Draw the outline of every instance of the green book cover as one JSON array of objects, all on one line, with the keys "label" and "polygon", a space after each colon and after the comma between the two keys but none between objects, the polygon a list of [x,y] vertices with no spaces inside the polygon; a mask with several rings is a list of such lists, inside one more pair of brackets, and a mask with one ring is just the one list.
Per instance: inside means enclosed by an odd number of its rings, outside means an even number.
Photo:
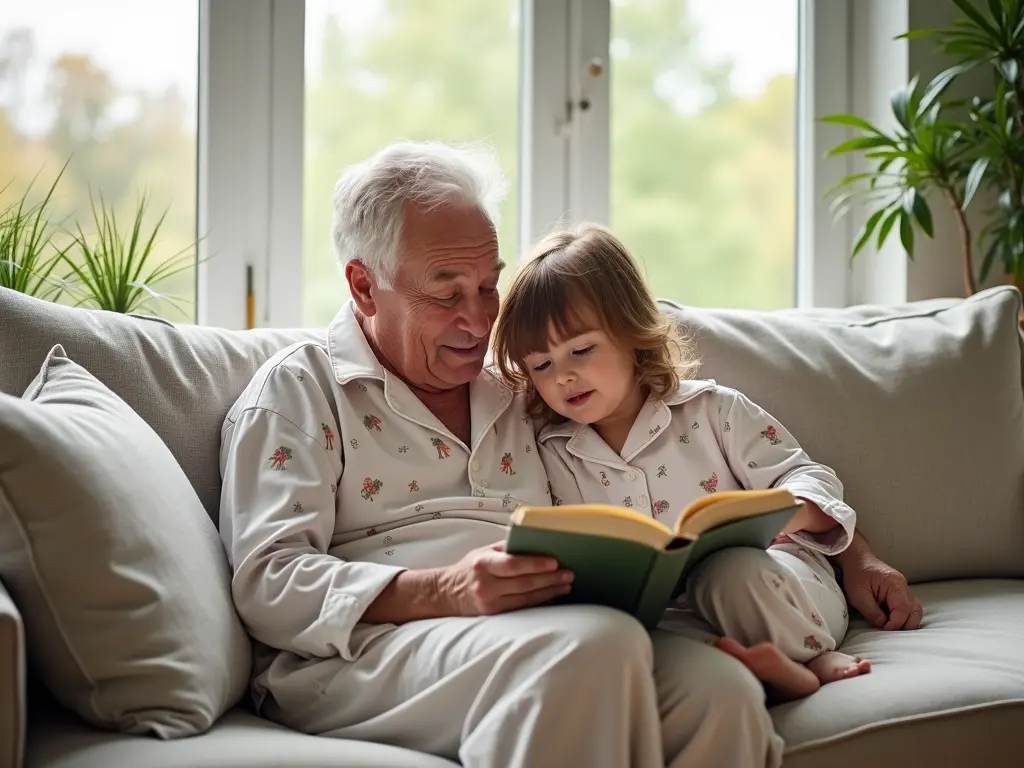
[{"label": "green book cover", "polygon": [[505,548],[508,553],[516,555],[544,555],[556,558],[561,567],[575,572],[571,593],[555,601],[562,604],[583,603],[601,604],[631,613],[648,628],[656,626],[669,602],[685,589],[686,579],[694,566],[710,554],[729,547],[752,547],[765,550],[798,509],[797,505],[733,521],[705,531],[694,541],[676,537],[662,550],[631,541],[598,535],[515,525],[510,526]]}]

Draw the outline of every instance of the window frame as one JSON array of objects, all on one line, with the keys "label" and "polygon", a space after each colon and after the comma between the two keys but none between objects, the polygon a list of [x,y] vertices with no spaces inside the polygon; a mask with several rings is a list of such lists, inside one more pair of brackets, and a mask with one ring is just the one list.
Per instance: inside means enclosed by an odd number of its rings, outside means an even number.
[{"label": "window frame", "polygon": [[[197,272],[197,323],[234,328],[246,328],[246,269],[254,268],[256,327],[295,327],[302,323],[302,229],[304,116],[305,2],[287,0],[200,0],[200,89],[197,217],[201,259]],[[520,63],[519,155],[520,191],[519,221],[503,223],[517,228],[520,253],[557,221],[609,221],[610,141],[609,55],[611,0],[522,0]],[[849,223],[833,223],[823,192],[846,173],[842,162],[821,162],[825,150],[843,138],[843,128],[820,123],[818,115],[849,110],[851,93],[850,0],[799,0],[798,134],[797,166],[796,306],[846,306],[848,294]],[[602,67],[597,77],[587,73],[592,60]]]}]

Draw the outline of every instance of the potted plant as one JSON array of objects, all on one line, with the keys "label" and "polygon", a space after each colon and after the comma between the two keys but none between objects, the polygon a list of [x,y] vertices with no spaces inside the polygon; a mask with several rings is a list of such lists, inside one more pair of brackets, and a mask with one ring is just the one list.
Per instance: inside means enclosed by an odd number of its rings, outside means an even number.
[{"label": "potted plant", "polygon": [[186,316],[187,312],[178,299],[155,291],[156,285],[194,266],[195,262],[190,248],[178,252],[165,261],[156,261],[154,257],[156,240],[166,215],[166,210],[148,231],[143,230],[148,203],[144,195],[138,201],[129,228],[122,232],[114,211],[101,197],[99,201],[90,200],[95,233],[92,237],[86,235],[79,224],[71,247],[61,255],[86,295],[77,303],[119,313],[148,313],[153,300],[166,300]]},{"label": "potted plant", "polygon": [[[986,0],[984,9],[970,0],[952,0],[962,15],[948,28],[907,31],[901,38],[931,37],[956,62],[919,90],[918,76],[890,97],[896,127],[886,131],[853,114],[829,115],[822,120],[856,129],[859,135],[834,147],[828,156],[855,152],[868,161],[869,171],[848,176],[831,190],[833,212],[838,218],[859,202],[870,213],[853,246],[852,258],[872,241],[880,248],[893,233],[897,233],[908,256],[913,259],[916,231],[933,237],[933,217],[929,200],[943,199],[958,222],[965,294],[976,293],[978,280],[984,281],[997,264],[1017,286],[1024,285],[1024,0]],[[992,71],[993,92],[966,102],[943,98],[950,84],[978,66]],[[989,205],[982,230],[974,232],[965,212],[977,200]]]},{"label": "potted plant", "polygon": [[[12,203],[0,210],[0,286],[43,299],[56,300],[67,288],[66,278],[53,274],[64,261],[65,249],[54,244],[57,228],[50,219],[50,208],[55,189],[66,168],[66,163],[39,203],[30,203],[31,191],[36,179],[32,180],[22,195]],[[0,195],[8,188],[0,188]]]},{"label": "potted plant", "polygon": [[52,220],[52,198],[67,167],[66,163],[39,203],[30,202],[34,180],[17,200],[0,210],[0,286],[50,301],[69,300],[76,306],[86,306],[122,313],[151,313],[156,300],[166,301],[187,317],[189,313],[179,300],[157,291],[155,286],[196,265],[191,246],[163,260],[156,253],[157,239],[167,213],[163,213],[150,228],[144,225],[149,201],[143,195],[136,205],[129,225],[123,232],[113,208],[100,195],[98,201],[90,196],[94,233],[87,235],[79,222],[75,222],[73,231],[64,229],[63,224]]}]

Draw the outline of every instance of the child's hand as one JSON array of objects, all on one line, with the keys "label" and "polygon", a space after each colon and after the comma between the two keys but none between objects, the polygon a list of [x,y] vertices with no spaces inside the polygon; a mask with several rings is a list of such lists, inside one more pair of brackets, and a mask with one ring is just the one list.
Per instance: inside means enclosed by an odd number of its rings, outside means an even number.
[{"label": "child's hand", "polygon": [[904,574],[880,560],[871,553],[867,552],[851,562],[844,563],[842,571],[843,589],[849,603],[872,625],[883,630],[916,629],[920,627],[924,609],[913,594]]}]

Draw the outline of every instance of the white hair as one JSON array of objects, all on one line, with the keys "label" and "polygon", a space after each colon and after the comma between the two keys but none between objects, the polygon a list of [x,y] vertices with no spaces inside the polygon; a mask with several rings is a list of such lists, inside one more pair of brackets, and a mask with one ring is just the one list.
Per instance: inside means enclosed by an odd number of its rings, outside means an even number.
[{"label": "white hair", "polygon": [[397,270],[404,215],[409,203],[428,209],[451,204],[475,206],[485,215],[496,230],[499,220],[498,208],[508,189],[508,183],[493,149],[484,145],[456,147],[437,142],[402,142],[390,144],[365,161],[346,168],[334,188],[332,238],[336,256],[341,266],[354,259],[363,263],[384,290],[392,287]]}]

